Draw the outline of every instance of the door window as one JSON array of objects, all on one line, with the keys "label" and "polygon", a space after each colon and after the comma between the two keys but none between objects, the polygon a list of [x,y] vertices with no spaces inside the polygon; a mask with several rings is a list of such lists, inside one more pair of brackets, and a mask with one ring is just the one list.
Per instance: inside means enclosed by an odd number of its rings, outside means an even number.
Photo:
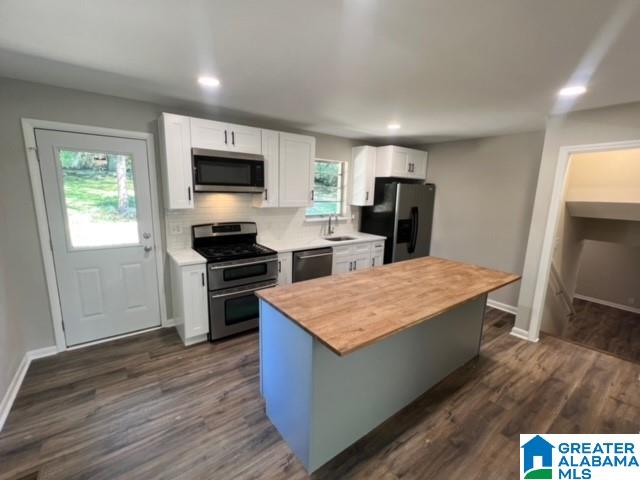
[{"label": "door window", "polygon": [[139,244],[139,238],[133,165],[133,156],[126,154],[118,154],[60,149],[58,153],[58,161],[61,173],[69,245],[72,249]]}]

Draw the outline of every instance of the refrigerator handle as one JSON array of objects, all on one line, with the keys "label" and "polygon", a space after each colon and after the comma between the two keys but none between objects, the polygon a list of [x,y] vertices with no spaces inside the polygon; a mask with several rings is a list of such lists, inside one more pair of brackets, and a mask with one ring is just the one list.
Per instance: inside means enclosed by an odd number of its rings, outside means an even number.
[{"label": "refrigerator handle", "polygon": [[418,208],[419,207],[415,206],[411,208],[411,216],[412,224],[411,241],[408,247],[408,253],[414,253],[415,251],[417,241],[419,221],[419,213]]}]

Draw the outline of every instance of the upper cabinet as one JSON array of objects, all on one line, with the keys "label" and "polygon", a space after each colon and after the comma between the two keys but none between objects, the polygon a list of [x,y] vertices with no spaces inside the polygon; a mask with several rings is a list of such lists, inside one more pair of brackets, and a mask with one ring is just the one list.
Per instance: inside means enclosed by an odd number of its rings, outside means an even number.
[{"label": "upper cabinet", "polygon": [[427,152],[398,146],[386,146],[377,148],[376,157],[376,177],[393,177],[425,180],[427,167]]},{"label": "upper cabinet", "polygon": [[171,114],[163,113],[158,121],[162,173],[163,179],[164,200],[165,208],[170,209],[188,209],[194,207],[193,192],[193,180],[191,162],[191,145],[190,122],[189,117]]},{"label": "upper cabinet", "polygon": [[314,195],[313,187],[315,148],[315,137],[286,133],[280,133],[279,160],[279,207],[306,207],[313,205]]},{"label": "upper cabinet", "polygon": [[261,129],[257,128],[237,125],[209,120],[192,118],[190,119],[191,135],[191,144],[192,148],[199,148],[215,150],[234,151],[245,153],[258,154],[262,153]]},{"label": "upper cabinet", "polygon": [[352,163],[351,168],[352,172],[351,179],[351,205],[360,206],[369,206],[373,205],[373,201],[376,171],[376,147],[368,146],[362,146],[352,148]]},{"label": "upper cabinet", "polygon": [[279,207],[279,167],[280,145],[280,133],[276,131],[262,129],[262,153],[264,157],[264,170],[265,188],[261,195],[256,194],[253,198],[253,206],[261,208],[274,207]]},{"label": "upper cabinet", "polygon": [[265,165],[265,188],[262,194],[254,196],[253,206],[261,208],[270,207],[306,207],[312,205],[313,195],[313,184],[315,149],[315,137],[267,130],[262,130],[262,146]]}]

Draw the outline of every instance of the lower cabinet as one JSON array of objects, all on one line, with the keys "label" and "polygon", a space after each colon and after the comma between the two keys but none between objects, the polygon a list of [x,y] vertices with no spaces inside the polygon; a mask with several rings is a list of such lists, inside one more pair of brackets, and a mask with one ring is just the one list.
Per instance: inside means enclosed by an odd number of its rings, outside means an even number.
[{"label": "lower cabinet", "polygon": [[383,265],[384,261],[384,241],[377,241],[373,243],[371,249],[371,267],[375,267]]},{"label": "lower cabinet", "polygon": [[278,253],[278,285],[287,285],[292,283],[292,252]]},{"label": "lower cabinet", "polygon": [[207,340],[207,335],[209,331],[208,304],[208,294],[206,276],[206,264],[181,266],[172,260],[171,265],[171,279],[173,307],[173,316],[178,333],[185,345],[190,345]]},{"label": "lower cabinet", "polygon": [[[382,250],[380,253],[383,257],[384,242],[367,242],[352,245],[337,247],[333,247],[333,266],[332,273],[335,274],[366,269],[371,268],[374,264],[372,253],[377,254],[378,250],[374,248],[373,243],[382,244]],[[375,265],[380,265],[383,263],[379,258]]]}]

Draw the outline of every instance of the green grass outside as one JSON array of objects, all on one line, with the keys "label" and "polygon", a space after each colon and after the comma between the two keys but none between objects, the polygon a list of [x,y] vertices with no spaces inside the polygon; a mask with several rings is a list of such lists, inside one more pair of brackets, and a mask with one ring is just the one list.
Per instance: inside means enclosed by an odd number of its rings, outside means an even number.
[{"label": "green grass outside", "polygon": [[116,176],[114,172],[101,172],[91,169],[64,169],[64,190],[67,208],[69,216],[78,215],[89,215],[93,221],[102,221],[106,222],[136,219],[136,203],[134,186],[131,174],[127,173],[128,208],[126,213],[118,212],[118,197]]}]

